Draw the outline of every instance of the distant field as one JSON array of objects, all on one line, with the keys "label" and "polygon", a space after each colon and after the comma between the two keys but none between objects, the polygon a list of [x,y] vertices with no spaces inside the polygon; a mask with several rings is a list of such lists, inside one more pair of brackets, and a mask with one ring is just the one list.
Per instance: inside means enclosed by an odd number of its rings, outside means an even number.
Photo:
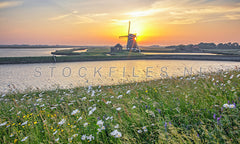
[{"label": "distant field", "polygon": [[214,53],[225,54],[236,55],[240,55],[240,49],[203,49],[204,52]]},{"label": "distant field", "polygon": [[168,48],[162,47],[140,47],[141,51],[148,52],[173,52],[175,49]]}]

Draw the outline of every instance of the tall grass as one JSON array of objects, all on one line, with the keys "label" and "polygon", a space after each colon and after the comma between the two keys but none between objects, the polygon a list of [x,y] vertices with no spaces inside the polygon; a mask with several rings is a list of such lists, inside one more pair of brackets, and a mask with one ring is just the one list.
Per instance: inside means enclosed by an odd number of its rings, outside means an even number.
[{"label": "tall grass", "polygon": [[0,100],[0,142],[3,143],[238,143],[240,140],[240,118],[239,114],[240,88],[240,73],[237,69],[233,71],[207,74],[203,76],[182,77],[153,81],[113,86],[95,87],[67,89],[61,89],[50,91],[29,92],[24,94],[18,93],[3,95]]}]

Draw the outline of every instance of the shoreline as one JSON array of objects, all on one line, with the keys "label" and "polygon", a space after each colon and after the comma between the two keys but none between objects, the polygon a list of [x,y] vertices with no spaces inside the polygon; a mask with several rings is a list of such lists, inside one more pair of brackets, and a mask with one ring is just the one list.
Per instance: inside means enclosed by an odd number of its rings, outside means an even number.
[{"label": "shoreline", "polygon": [[240,56],[232,55],[210,55],[212,56],[206,55],[145,55],[141,56],[63,56],[55,57],[51,56],[35,57],[1,57],[0,60],[0,65],[3,64],[24,64],[43,63],[54,63],[71,62],[75,62],[94,61],[104,61],[123,60],[197,60],[216,61],[233,61],[240,62]]}]

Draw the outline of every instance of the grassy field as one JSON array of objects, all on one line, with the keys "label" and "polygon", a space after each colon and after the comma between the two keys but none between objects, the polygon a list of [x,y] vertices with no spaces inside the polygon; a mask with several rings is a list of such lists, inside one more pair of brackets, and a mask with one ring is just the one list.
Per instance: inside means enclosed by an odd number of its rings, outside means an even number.
[{"label": "grassy field", "polygon": [[0,101],[0,143],[105,143],[189,143],[239,143],[240,139],[240,118],[239,114],[240,110],[240,72],[237,68],[232,71],[206,74],[203,76],[182,77],[114,86],[82,87],[71,89],[60,89],[52,91],[45,91],[21,93],[14,93],[1,96]]},{"label": "grassy field", "polygon": [[221,54],[232,55],[240,55],[240,49],[203,49],[204,52],[211,53]]},{"label": "grassy field", "polygon": [[[63,50],[58,50],[52,54],[61,55],[66,55],[70,56],[73,55],[77,55],[81,57],[88,56],[135,56],[142,55],[141,53],[135,52],[124,51],[112,53],[110,51],[110,47],[88,47],[84,48],[78,48]],[[87,52],[76,52],[79,50],[85,50],[83,49],[87,49]]]}]

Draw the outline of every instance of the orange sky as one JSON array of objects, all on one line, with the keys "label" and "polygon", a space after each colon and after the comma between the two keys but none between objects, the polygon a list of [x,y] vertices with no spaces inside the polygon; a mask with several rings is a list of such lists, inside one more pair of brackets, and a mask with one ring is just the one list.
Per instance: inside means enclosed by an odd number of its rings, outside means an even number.
[{"label": "orange sky", "polygon": [[113,45],[117,43],[126,44],[126,39],[117,38],[122,35],[126,35],[128,30],[128,21],[131,20],[131,33],[137,33],[139,45],[166,45],[185,44],[205,42],[213,42],[217,43],[224,42],[236,42],[240,43],[240,1],[238,0],[184,0],[180,1],[174,0],[124,0],[120,1],[100,0],[90,0],[86,1],[80,0],[46,0],[42,1],[38,0],[9,0],[0,2],[0,44],[45,44],[54,45],[58,44],[71,45]]}]

